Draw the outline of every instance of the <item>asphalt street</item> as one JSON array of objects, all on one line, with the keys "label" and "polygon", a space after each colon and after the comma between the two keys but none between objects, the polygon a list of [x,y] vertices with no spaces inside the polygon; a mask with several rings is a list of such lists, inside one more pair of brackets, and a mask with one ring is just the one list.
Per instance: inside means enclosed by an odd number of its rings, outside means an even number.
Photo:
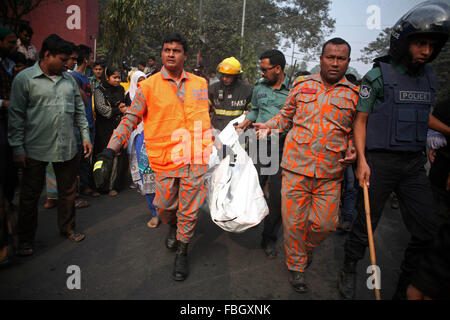
[{"label": "asphalt street", "polygon": [[[39,205],[39,224],[36,240],[36,253],[30,257],[17,257],[12,265],[0,269],[0,299],[85,299],[216,300],[338,300],[337,279],[344,255],[343,248],[345,234],[338,232],[331,234],[314,253],[314,260],[306,275],[310,290],[308,294],[299,294],[293,291],[289,284],[281,233],[278,243],[279,256],[272,260],[267,259],[260,247],[262,224],[240,234],[227,233],[212,222],[206,206],[202,208],[193,241],[189,248],[190,275],[184,282],[174,282],[171,277],[174,255],[165,248],[164,243],[168,227],[162,224],[156,229],[149,229],[146,224],[150,215],[144,197],[132,189],[126,189],[114,198],[107,195],[96,198],[87,198],[91,206],[77,211],[77,229],[86,233],[86,239],[77,244],[64,239],[58,233],[56,218],[56,208],[48,210],[43,208],[45,198],[41,197]],[[399,210],[392,210],[388,202],[375,235],[375,242],[377,262],[381,269],[381,293],[383,299],[391,299],[394,292],[404,249],[410,239],[402,222]],[[374,293],[365,286],[369,275],[365,272],[370,264],[368,249],[366,256],[358,265],[357,299],[374,300]],[[68,279],[73,273],[68,271],[69,266],[78,266],[80,271],[80,289],[69,289],[67,285]]]}]

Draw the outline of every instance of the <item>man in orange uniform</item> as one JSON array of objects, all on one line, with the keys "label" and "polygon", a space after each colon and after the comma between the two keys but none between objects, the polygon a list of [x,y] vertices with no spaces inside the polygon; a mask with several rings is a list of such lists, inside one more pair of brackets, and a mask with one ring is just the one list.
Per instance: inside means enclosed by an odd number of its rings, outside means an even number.
[{"label": "man in orange uniform", "polygon": [[277,116],[262,124],[254,124],[260,137],[264,136],[272,129],[284,130],[294,124],[286,138],[282,163],[282,213],[287,266],[290,271],[290,282],[296,292],[304,293],[308,290],[305,279],[304,272],[311,262],[313,249],[319,245],[331,231],[335,230],[338,223],[338,215],[341,183],[345,167],[356,160],[356,153],[351,141],[352,125],[358,94],[357,87],[344,77],[350,61],[350,45],[342,38],[334,38],[324,43],[320,60],[320,74],[300,77],[295,82],[284,107]]},{"label": "man in orange uniform", "polygon": [[168,34],[164,40],[161,54],[163,66],[160,72],[153,75],[140,83],[132,105],[113,134],[108,145],[94,167],[94,175],[97,179],[96,183],[101,183],[111,164],[112,155],[119,150],[122,145],[126,144],[132,131],[136,128],[140,121],[144,121],[145,144],[151,169],[156,173],[156,195],[153,203],[157,208],[158,214],[162,221],[170,226],[166,244],[167,248],[176,252],[173,274],[173,280],[182,281],[188,276],[187,252],[188,244],[193,236],[199,209],[206,197],[206,192],[204,175],[208,168],[207,164],[210,156],[211,137],[207,85],[206,80],[184,71],[184,64],[187,58],[188,47],[185,39],[179,34]]}]

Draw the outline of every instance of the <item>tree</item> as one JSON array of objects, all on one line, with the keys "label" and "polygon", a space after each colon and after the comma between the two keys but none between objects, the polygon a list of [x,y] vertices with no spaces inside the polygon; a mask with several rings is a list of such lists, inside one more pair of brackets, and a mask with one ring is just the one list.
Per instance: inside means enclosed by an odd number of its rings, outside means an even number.
[{"label": "tree", "polygon": [[2,24],[9,25],[12,27],[13,31],[17,31],[19,22],[23,16],[29,13],[39,6],[42,0],[0,0],[0,11]]},{"label": "tree", "polygon": [[101,18],[104,25],[103,32],[101,35],[101,46],[108,48],[108,62],[118,65],[123,59],[129,55],[130,51],[136,49],[137,45],[136,41],[138,33],[139,35],[143,21],[143,16],[144,2],[137,0],[112,0],[107,6]]},{"label": "tree", "polygon": [[[300,27],[299,32],[309,32],[313,35],[301,46],[305,49],[317,44],[330,23],[335,21],[327,18],[329,0],[283,1],[302,5],[300,10],[287,11],[284,3],[271,0],[257,0],[247,1],[244,38],[241,34],[243,0],[140,0],[139,9],[131,10],[131,5],[136,3],[136,0],[99,0],[100,7],[105,17],[100,24],[100,52],[108,52],[107,57],[120,61],[117,56],[126,57],[135,63],[139,60],[145,60],[150,55],[159,56],[163,37],[169,32],[178,32],[183,34],[189,45],[189,56],[184,68],[191,70],[197,66],[199,57],[203,68],[210,73],[224,58],[233,56],[240,60],[244,73],[243,77],[248,79],[250,83],[255,82],[258,76],[257,67],[259,55],[265,50],[277,48],[283,33],[289,29],[285,20],[288,15],[296,22],[294,15],[300,13],[308,25]],[[120,17],[123,25],[116,23]],[[121,3],[121,10],[116,6]],[[305,38],[304,33],[300,38]],[[241,46],[243,49],[241,57]]]},{"label": "tree", "polygon": [[390,40],[390,36],[392,29],[388,27],[383,30],[377,37],[374,41],[370,42],[367,47],[363,48],[361,51],[362,56],[357,60],[369,64],[376,58],[381,56],[386,55],[389,47]]},{"label": "tree", "polygon": [[331,0],[283,0],[280,9],[282,12],[282,17],[280,21],[281,25],[281,31],[284,36],[290,40],[290,44],[294,46],[295,50],[307,54],[313,51],[316,56],[317,51],[326,36],[334,30],[335,20],[329,17],[330,4]]}]

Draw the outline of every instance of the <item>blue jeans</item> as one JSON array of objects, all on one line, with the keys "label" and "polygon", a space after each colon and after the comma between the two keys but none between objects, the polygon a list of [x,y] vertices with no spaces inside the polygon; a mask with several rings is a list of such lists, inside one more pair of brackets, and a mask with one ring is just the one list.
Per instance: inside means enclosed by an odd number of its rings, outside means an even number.
[{"label": "blue jeans", "polygon": [[352,223],[356,212],[356,204],[358,192],[355,186],[355,176],[352,165],[346,168],[344,175],[344,179],[343,186],[344,192],[342,196],[342,202],[341,211],[343,220]]}]

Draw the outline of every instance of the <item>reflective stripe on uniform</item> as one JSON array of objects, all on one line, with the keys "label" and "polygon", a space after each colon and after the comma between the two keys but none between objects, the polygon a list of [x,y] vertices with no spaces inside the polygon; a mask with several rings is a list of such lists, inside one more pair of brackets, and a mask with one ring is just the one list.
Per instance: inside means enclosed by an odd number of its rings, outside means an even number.
[{"label": "reflective stripe on uniform", "polygon": [[219,109],[215,109],[215,113],[218,115],[233,116],[240,116],[245,111],[241,110],[229,110]]},{"label": "reflective stripe on uniform", "polygon": [[97,169],[101,169],[102,165],[103,165],[103,161],[101,160],[99,161],[97,161],[94,165],[93,171],[96,171]]}]

